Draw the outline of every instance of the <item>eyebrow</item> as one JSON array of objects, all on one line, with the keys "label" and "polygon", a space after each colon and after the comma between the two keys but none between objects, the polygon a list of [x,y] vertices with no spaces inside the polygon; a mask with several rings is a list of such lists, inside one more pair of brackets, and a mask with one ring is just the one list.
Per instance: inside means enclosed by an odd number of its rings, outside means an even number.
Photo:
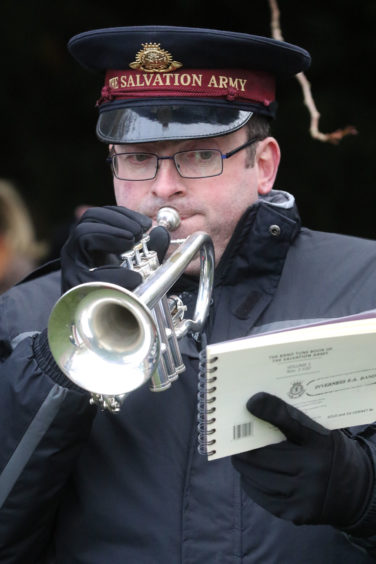
[{"label": "eyebrow", "polygon": [[143,153],[141,152],[159,154],[159,150],[169,150],[170,153],[173,153],[191,149],[193,143],[194,147],[198,149],[203,148],[212,149],[218,148],[218,143],[213,141],[216,138],[205,138],[203,139],[199,138],[195,139],[177,140],[177,142],[163,141],[157,142],[151,146],[149,144],[143,143],[117,144],[113,146],[116,153],[127,152],[136,152]]}]

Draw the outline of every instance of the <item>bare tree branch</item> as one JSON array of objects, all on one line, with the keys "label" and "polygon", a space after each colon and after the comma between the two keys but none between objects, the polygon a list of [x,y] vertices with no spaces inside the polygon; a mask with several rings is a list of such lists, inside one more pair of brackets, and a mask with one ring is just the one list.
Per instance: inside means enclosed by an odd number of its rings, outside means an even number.
[{"label": "bare tree branch", "polygon": [[282,35],[280,24],[280,11],[276,0],[269,0],[269,5],[271,13],[271,25],[272,37],[277,40],[284,41],[284,39]]},{"label": "bare tree branch", "polygon": [[[296,77],[300,84],[303,92],[304,102],[308,109],[311,118],[310,133],[312,137],[323,142],[329,142],[333,144],[338,144],[341,139],[347,135],[351,134],[352,135],[359,133],[354,126],[348,126],[343,129],[337,130],[331,133],[322,133],[319,129],[319,124],[320,114],[315,104],[311,90],[311,85],[304,73],[300,73],[296,75]],[[277,40],[284,41],[280,24],[280,11],[278,5],[277,0],[268,0],[271,13],[271,29],[272,37]]]}]

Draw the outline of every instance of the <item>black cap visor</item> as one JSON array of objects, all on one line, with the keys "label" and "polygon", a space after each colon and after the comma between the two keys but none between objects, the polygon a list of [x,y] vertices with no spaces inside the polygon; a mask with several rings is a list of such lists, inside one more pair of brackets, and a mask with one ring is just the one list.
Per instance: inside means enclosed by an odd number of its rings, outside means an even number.
[{"label": "black cap visor", "polygon": [[228,106],[213,106],[210,100],[207,104],[201,99],[199,104],[196,99],[191,105],[185,100],[174,101],[170,100],[163,104],[159,98],[158,104],[153,105],[143,100],[128,107],[118,106],[114,103],[101,106],[97,126],[97,135],[102,142],[117,144],[151,142],[165,140],[178,140],[220,136],[236,131],[245,125],[253,114],[248,103],[247,110]]}]

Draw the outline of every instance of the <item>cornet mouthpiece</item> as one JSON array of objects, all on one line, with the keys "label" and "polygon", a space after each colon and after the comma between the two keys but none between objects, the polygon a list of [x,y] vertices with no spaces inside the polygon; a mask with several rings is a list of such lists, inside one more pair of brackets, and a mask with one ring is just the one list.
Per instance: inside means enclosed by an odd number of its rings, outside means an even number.
[{"label": "cornet mouthpiece", "polygon": [[179,227],[180,223],[180,217],[178,212],[174,208],[168,207],[163,207],[158,211],[157,216],[157,221],[158,225],[165,227],[169,231],[174,231]]}]

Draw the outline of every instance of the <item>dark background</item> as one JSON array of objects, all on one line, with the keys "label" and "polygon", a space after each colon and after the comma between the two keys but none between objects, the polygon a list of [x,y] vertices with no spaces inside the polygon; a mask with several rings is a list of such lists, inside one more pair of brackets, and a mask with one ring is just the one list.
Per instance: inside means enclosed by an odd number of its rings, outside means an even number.
[{"label": "dark background", "polygon": [[[56,227],[70,216],[75,206],[84,203],[96,205],[114,204],[110,172],[105,162],[107,149],[95,136],[96,111],[95,106],[102,84],[102,77],[83,70],[67,53],[66,44],[71,35],[94,28],[129,25],[155,24],[218,28],[270,36],[270,12],[267,0],[240,2],[205,2],[201,0],[183,0],[128,3],[81,0],[49,1],[39,0],[29,1],[1,0],[0,43],[1,85],[0,91],[1,125],[0,129],[1,145],[0,177],[9,179],[16,184],[30,207],[40,237],[50,239]],[[374,91],[376,0],[340,0],[322,1],[280,0],[282,32],[285,40],[305,47],[312,54],[313,62],[307,74],[320,115],[320,129],[326,133],[350,125],[357,127],[358,135],[346,137],[336,146],[311,139],[309,132],[309,118],[298,82],[293,79],[279,88],[279,108],[274,133],[281,143],[283,157],[276,187],[290,191],[296,196],[304,224],[313,228],[374,238],[376,234],[375,215],[376,209],[374,131],[375,114]]]}]

